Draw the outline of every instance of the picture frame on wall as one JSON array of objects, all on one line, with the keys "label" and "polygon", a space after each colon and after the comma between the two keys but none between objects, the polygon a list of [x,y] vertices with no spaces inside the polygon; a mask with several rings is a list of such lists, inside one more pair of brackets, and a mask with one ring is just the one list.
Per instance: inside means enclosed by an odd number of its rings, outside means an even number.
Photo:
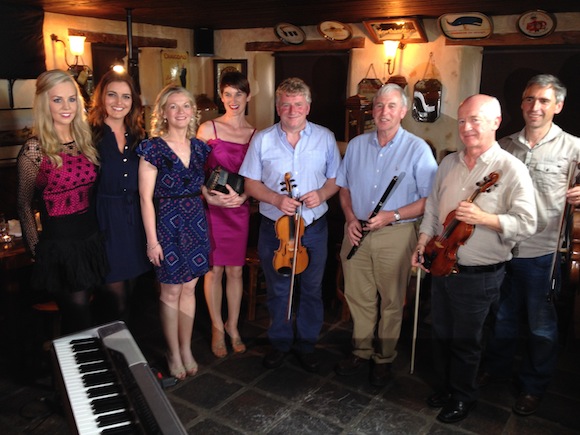
[{"label": "picture frame on wall", "polygon": [[[222,114],[225,113],[225,108],[221,100],[219,86],[222,73],[230,71],[238,71],[247,76],[247,59],[213,59],[214,67],[214,100],[218,107],[218,113]],[[246,116],[247,114],[247,106],[246,108]]]},{"label": "picture frame on wall", "polygon": [[377,19],[362,21],[374,43],[380,44],[388,40],[398,41],[404,43],[420,43],[427,42],[427,38],[419,18],[395,18]]}]

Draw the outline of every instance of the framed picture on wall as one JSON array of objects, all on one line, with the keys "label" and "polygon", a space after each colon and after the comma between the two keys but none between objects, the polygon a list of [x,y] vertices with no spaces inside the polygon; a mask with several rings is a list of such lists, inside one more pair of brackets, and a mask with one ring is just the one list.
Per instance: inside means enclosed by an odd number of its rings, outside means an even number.
[{"label": "framed picture on wall", "polygon": [[[214,100],[218,107],[218,113],[222,114],[225,113],[225,109],[220,97],[220,91],[219,86],[222,73],[230,71],[237,71],[247,76],[247,59],[230,59],[226,60],[222,59],[213,59],[214,67]],[[246,108],[246,115],[247,113],[247,106]]]},{"label": "framed picture on wall", "polygon": [[363,21],[364,24],[373,42],[380,44],[387,40],[392,40],[404,43],[416,43],[427,42],[427,37],[418,18],[389,18],[387,19],[378,19]]}]

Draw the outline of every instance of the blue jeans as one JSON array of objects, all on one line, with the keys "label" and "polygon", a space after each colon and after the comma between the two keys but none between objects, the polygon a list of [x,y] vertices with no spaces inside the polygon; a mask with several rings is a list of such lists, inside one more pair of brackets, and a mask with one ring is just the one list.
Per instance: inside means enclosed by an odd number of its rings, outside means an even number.
[{"label": "blue jeans", "polygon": [[476,381],[483,345],[483,330],[486,318],[499,302],[501,285],[505,274],[505,266],[498,270],[489,272],[452,274],[447,277],[432,277],[432,300],[432,335],[434,366],[441,384],[438,391],[451,393],[453,399],[471,402],[477,400],[479,392]]},{"label": "blue jeans", "polygon": [[494,376],[504,376],[511,372],[513,359],[518,346],[522,316],[527,316],[527,340],[521,368],[518,376],[522,392],[539,396],[543,395],[556,368],[558,351],[558,322],[556,310],[552,301],[547,298],[551,288],[552,253],[544,256],[533,258],[514,258],[508,264],[506,279],[502,288],[502,294],[492,334],[487,346],[483,369]]},{"label": "blue jeans", "polygon": [[267,302],[270,318],[270,325],[268,331],[268,336],[273,347],[287,353],[295,343],[298,352],[307,353],[313,352],[323,323],[322,281],[325,269],[328,250],[327,244],[328,234],[327,218],[323,217],[306,228],[301,240],[302,245],[307,249],[309,260],[308,265],[302,273],[296,276],[294,291],[293,310],[295,317],[296,328],[294,329],[292,318],[287,322],[288,299],[290,291],[291,279],[280,274],[274,269],[272,262],[274,252],[280,247],[280,242],[275,233],[275,223],[268,219],[262,218],[259,232],[258,251],[267,286]]}]

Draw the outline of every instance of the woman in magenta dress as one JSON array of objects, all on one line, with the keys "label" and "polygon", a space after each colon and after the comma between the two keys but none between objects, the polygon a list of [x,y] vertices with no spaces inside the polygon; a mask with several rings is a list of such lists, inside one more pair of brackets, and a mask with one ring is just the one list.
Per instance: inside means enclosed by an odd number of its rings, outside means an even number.
[{"label": "woman in magenta dress", "polygon": [[[212,323],[212,351],[216,357],[221,358],[227,355],[225,340],[225,332],[229,335],[234,353],[243,353],[246,349],[238,330],[238,323],[243,290],[243,268],[245,261],[249,228],[249,205],[245,194],[239,195],[228,186],[229,194],[212,191],[213,199],[218,201],[218,205],[208,204],[207,217],[211,243],[210,260],[211,270],[205,275],[204,288],[206,300]],[[196,136],[210,145],[212,149],[205,167],[210,170],[219,165],[230,172],[237,173],[244,158],[255,129],[245,118],[246,105],[250,99],[250,89],[248,79],[240,72],[225,72],[220,81],[220,95],[226,111],[224,115],[201,125]],[[222,297],[223,292],[222,283],[224,271],[226,276],[226,294],[228,310],[228,319],[224,322],[221,315]]]}]

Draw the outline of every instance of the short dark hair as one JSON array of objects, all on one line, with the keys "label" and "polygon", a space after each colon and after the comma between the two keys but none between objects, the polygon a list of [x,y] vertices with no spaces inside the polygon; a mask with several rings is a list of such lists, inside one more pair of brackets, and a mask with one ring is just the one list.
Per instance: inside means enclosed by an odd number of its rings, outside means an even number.
[{"label": "short dark hair", "polygon": [[221,95],[226,87],[232,87],[250,96],[250,87],[249,82],[246,76],[240,72],[236,71],[227,71],[221,75],[219,90]]}]

